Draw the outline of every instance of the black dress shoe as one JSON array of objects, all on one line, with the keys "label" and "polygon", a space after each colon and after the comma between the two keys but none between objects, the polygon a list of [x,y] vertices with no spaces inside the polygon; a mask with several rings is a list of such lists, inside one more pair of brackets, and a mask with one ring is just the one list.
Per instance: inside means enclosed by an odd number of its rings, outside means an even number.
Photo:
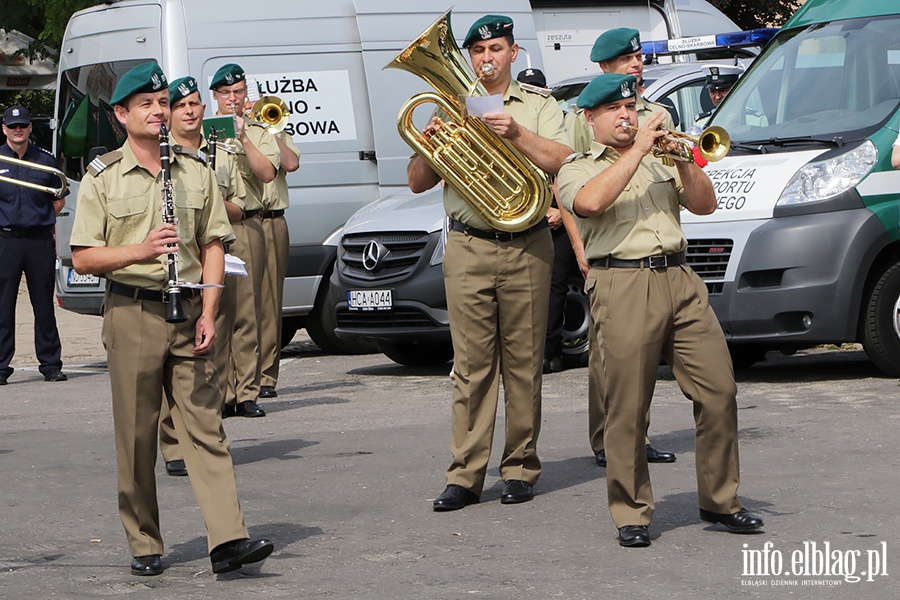
[{"label": "black dress shoe", "polygon": [[270,540],[256,540],[245,539],[228,542],[217,546],[210,554],[213,573],[227,573],[240,569],[243,565],[262,561],[272,553],[274,545]]},{"label": "black dress shoe", "polygon": [[235,415],[237,416],[250,418],[259,417],[263,417],[266,415],[265,411],[258,406],[256,402],[252,400],[237,403],[235,407]]},{"label": "black dress shoe", "polygon": [[7,385],[8,381],[8,376],[4,375],[0,375],[0,385]]},{"label": "black dress shoe", "polygon": [[605,450],[601,450],[595,454],[595,458],[596,464],[600,467],[607,467],[607,461],[605,453]]},{"label": "black dress shoe", "polygon": [[560,372],[564,371],[564,365],[561,356],[555,356],[551,358],[544,358],[543,363],[543,372],[544,374]]},{"label": "black dress shoe", "polygon": [[648,526],[643,525],[630,525],[619,528],[618,538],[620,546],[627,547],[646,547],[651,545]]},{"label": "black dress shoe", "polygon": [[703,521],[715,524],[722,524],[731,531],[736,532],[750,532],[760,530],[764,525],[763,520],[749,512],[746,508],[743,508],[736,513],[730,514],[720,514],[700,509],[700,517]]},{"label": "black dress shoe", "polygon": [[278,396],[277,392],[274,386],[261,386],[259,396],[259,398],[274,398]]},{"label": "black dress shoe", "polygon": [[434,511],[449,511],[461,509],[468,505],[479,503],[480,497],[464,487],[450,483],[445,489],[433,502],[433,507]]},{"label": "black dress shoe", "polygon": [[532,485],[520,480],[509,480],[504,486],[501,497],[501,504],[513,504],[527,502],[533,499],[533,490]]},{"label": "black dress shoe", "polygon": [[222,419],[224,419],[232,417],[237,416],[235,405],[224,403],[222,410]]},{"label": "black dress shoe", "polygon": [[184,460],[180,460],[166,461],[165,468],[167,475],[172,476],[178,477],[187,476],[188,472]]},{"label": "black dress shoe", "polygon": [[131,566],[131,574],[141,576],[153,576],[161,574],[163,571],[161,560],[161,555],[156,554],[134,557]]},{"label": "black dress shoe", "polygon": [[647,461],[650,463],[671,463],[676,461],[676,456],[673,452],[660,451],[656,449],[651,445],[647,444],[646,449]]},{"label": "black dress shoe", "polygon": [[44,380],[52,382],[60,382],[67,381],[67,375],[60,370],[54,370],[56,371],[51,371],[44,374]]}]

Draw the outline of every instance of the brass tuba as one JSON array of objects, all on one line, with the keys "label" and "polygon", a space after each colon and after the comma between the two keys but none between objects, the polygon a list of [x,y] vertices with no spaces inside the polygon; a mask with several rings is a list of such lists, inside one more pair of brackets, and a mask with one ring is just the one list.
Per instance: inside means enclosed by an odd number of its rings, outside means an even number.
[{"label": "brass tuba", "polygon": [[[552,200],[552,194],[549,177],[508,141],[499,137],[478,118],[467,116],[463,102],[458,99],[469,94],[488,95],[461,54],[452,34],[449,9],[385,67],[407,70],[421,77],[439,92],[426,92],[414,96],[403,105],[398,116],[398,129],[401,136],[491,227],[502,231],[513,232],[526,230],[544,218]],[[434,103],[450,117],[435,135],[427,137],[411,122],[414,108],[429,102]]]}]

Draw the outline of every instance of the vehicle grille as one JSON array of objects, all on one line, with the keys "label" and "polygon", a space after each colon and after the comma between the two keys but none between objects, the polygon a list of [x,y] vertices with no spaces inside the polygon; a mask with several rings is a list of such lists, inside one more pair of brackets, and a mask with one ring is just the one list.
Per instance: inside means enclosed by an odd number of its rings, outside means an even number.
[{"label": "vehicle grille", "polygon": [[424,312],[416,308],[408,307],[398,307],[390,310],[378,311],[353,311],[345,309],[340,309],[336,311],[337,324],[339,328],[348,329],[397,328],[433,328],[438,324]]},{"label": "vehicle grille", "polygon": [[710,294],[720,294],[723,290],[723,282],[728,264],[733,248],[733,240],[725,239],[699,239],[695,240],[688,240],[687,262],[706,284]]},{"label": "vehicle grille", "polygon": [[[426,232],[400,232],[395,233],[357,234],[343,236],[340,249],[342,262],[341,273],[344,277],[361,281],[377,281],[389,279],[400,279],[410,276],[421,258],[428,242],[429,236]],[[388,251],[380,259],[376,269],[369,271],[363,265],[363,257],[366,246],[374,240]]]}]

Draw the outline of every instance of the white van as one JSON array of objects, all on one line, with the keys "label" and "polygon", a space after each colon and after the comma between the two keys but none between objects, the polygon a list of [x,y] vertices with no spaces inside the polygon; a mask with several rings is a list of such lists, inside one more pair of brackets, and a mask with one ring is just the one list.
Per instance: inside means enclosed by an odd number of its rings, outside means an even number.
[{"label": "white van", "polygon": [[684,230],[689,240],[688,259],[708,285],[710,301],[725,331],[738,367],[763,359],[766,351],[776,349],[786,353],[822,343],[861,342],[874,364],[888,375],[900,376],[900,172],[891,169],[891,148],[900,127],[900,8],[895,0],[808,0],[769,44],[715,112],[709,124],[724,127],[731,134],[732,150],[728,157],[706,168],[716,190],[719,208],[709,217],[683,213]]},{"label": "white van", "polygon": [[[288,128],[302,152],[300,171],[288,175],[292,207],[286,213],[292,241],[283,301],[286,339],[304,326],[318,345],[330,353],[355,350],[359,344],[336,338],[333,306],[328,291],[341,226],[358,208],[406,185],[406,165],[410,151],[395,130],[398,107],[410,96],[427,88],[425,82],[405,72],[381,69],[451,5],[451,0],[332,0],[328,2],[283,2],[274,7],[260,7],[234,0],[115,0],[77,13],[70,19],[61,48],[56,106],[54,149],[76,191],[56,224],[59,256],[58,297],[63,308],[99,315],[104,281],[74,273],[68,241],[77,205],[77,185],[92,157],[121,145],[125,136],[107,104],[119,76],[140,62],[157,59],[170,79],[190,74],[205,84],[222,64],[236,61],[267,92],[285,99],[293,111]],[[650,38],[735,29],[734,24],[702,0],[656,0],[634,3],[497,0],[489,5],[471,0],[454,0],[453,27],[458,38],[487,10],[513,17],[516,37],[532,66],[542,68],[556,80],[596,68],[588,60],[590,45],[603,30],[624,25],[635,26]],[[679,22],[678,11],[686,9],[691,18]],[[216,106],[209,94],[207,102],[209,116]]]}]

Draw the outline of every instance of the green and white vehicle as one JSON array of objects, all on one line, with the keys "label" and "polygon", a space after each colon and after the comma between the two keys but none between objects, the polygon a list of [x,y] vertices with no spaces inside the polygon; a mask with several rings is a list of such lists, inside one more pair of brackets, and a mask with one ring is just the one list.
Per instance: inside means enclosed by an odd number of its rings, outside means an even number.
[{"label": "green and white vehicle", "polygon": [[713,115],[710,124],[724,127],[731,134],[732,150],[726,158],[705,168],[716,189],[718,209],[709,217],[683,213],[684,229],[690,243],[691,265],[707,283],[712,305],[724,329],[738,367],[754,363],[770,350],[786,352],[825,343],[861,342],[872,362],[890,376],[900,376],[900,172],[891,168],[891,150],[900,129],[900,9],[896,0],[808,0],[777,34]]}]

